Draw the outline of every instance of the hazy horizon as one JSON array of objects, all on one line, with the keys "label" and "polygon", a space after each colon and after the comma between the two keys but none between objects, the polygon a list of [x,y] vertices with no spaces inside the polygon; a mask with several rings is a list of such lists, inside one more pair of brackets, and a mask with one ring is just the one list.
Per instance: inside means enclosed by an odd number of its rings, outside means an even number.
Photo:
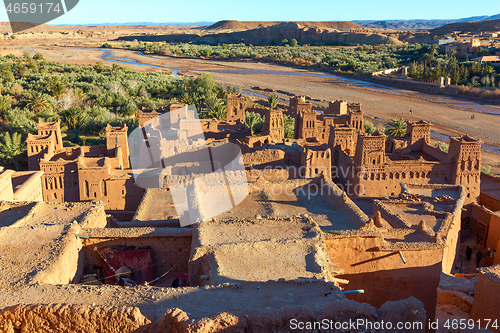
[{"label": "hazy horizon", "polygon": [[[452,7],[448,2],[444,3],[428,0],[423,0],[417,5],[408,2],[388,0],[380,1],[360,0],[355,4],[343,2],[336,3],[328,0],[315,1],[313,6],[309,6],[297,1],[278,1],[272,2],[260,0],[256,0],[250,5],[243,4],[235,5],[233,1],[222,0],[209,2],[198,0],[183,3],[157,0],[148,0],[139,2],[127,0],[122,1],[110,0],[105,2],[94,0],[81,0],[75,8],[59,18],[48,23],[55,25],[92,25],[110,23],[135,23],[150,22],[155,24],[170,23],[215,22],[223,20],[254,21],[351,21],[374,20],[452,20],[476,16],[490,16],[500,13],[500,5],[499,1],[487,0],[482,2],[480,7],[471,8],[470,3],[463,0],[454,1]],[[4,7],[0,17],[0,21],[5,22],[9,21]]]}]

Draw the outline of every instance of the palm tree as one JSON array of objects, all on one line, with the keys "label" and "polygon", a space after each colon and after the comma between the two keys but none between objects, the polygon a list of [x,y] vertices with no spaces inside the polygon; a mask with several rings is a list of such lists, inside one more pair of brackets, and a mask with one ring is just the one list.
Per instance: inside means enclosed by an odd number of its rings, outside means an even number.
[{"label": "palm tree", "polygon": [[67,125],[69,129],[75,129],[79,123],[84,122],[86,118],[86,114],[80,109],[76,107],[70,107],[69,109],[59,112],[59,115],[62,123]]},{"label": "palm tree", "polygon": [[10,108],[11,106],[11,101],[9,97],[5,96],[0,96],[0,111],[3,111]]},{"label": "palm tree", "polygon": [[406,134],[407,124],[407,120],[403,118],[395,118],[389,122],[389,126],[386,131],[386,134],[395,137],[402,137]]},{"label": "palm tree", "polygon": [[74,90],[74,94],[79,100],[84,101],[84,100],[87,96],[87,94],[80,88],[75,88]]},{"label": "palm tree", "polygon": [[40,111],[48,110],[51,106],[48,95],[45,94],[40,92],[33,92],[31,97],[27,104],[27,106],[32,112],[37,113]]},{"label": "palm tree", "polygon": [[5,164],[12,164],[16,170],[19,170],[19,164],[21,156],[25,150],[25,145],[22,139],[21,133],[14,132],[11,137],[8,131],[0,134],[0,160]]},{"label": "palm tree", "polygon": [[271,109],[275,109],[277,107],[278,103],[278,99],[276,95],[272,94],[268,96],[268,101],[271,108]]},{"label": "palm tree", "polygon": [[214,94],[209,94],[205,100],[205,105],[208,112],[208,114],[210,114],[214,113],[216,109],[219,102],[216,95]]},{"label": "palm tree", "polygon": [[63,83],[57,78],[56,78],[49,83],[49,88],[52,93],[52,95],[58,99],[64,94],[67,89],[66,85]]},{"label": "palm tree", "polygon": [[226,105],[223,104],[225,103],[218,103],[215,110],[214,117],[215,119],[220,120],[225,120],[227,116],[227,109]]},{"label": "palm tree", "polygon": [[289,116],[290,115],[283,114],[284,133],[284,137],[287,138],[293,138],[294,136],[295,119]]},{"label": "palm tree", "polygon": [[246,124],[250,130],[252,136],[256,133],[260,131],[263,125],[264,121],[260,114],[252,112],[246,112],[245,116],[245,120]]}]

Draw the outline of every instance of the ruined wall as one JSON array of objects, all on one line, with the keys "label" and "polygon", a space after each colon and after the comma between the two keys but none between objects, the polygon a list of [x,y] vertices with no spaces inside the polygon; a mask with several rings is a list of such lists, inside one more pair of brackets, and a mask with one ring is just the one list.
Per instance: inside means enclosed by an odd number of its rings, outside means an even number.
[{"label": "ruined wall", "polygon": [[487,249],[492,249],[497,252],[493,258],[487,255],[484,258],[487,266],[494,265],[500,263],[500,213],[492,211],[485,207],[473,204],[471,206],[471,227],[474,229],[470,231],[477,236],[477,227],[478,221],[488,226],[487,237],[485,241],[484,247]]},{"label": "ruined wall", "polygon": [[8,201],[12,201],[14,196],[12,182],[12,176],[15,172],[16,171],[10,170],[6,170],[2,172],[2,170],[0,170],[0,201],[3,200]]},{"label": "ruined wall", "polygon": [[240,94],[227,94],[227,104],[226,121],[229,122],[236,121],[245,124],[245,116],[246,102],[244,96]]},{"label": "ruined wall", "polygon": [[[85,261],[86,265],[96,265],[100,266],[104,265],[102,259],[94,249],[94,247],[101,249],[105,247],[121,245],[123,246],[141,248],[151,248],[153,252],[154,265],[154,273],[157,278],[172,268],[171,274],[167,274],[167,277],[177,276],[180,273],[188,273],[188,264],[191,247],[191,229],[155,228],[138,228],[137,232],[132,229],[121,228],[119,229],[108,229],[103,231],[95,230],[85,231],[92,238],[84,241],[85,251]],[[140,230],[149,230],[149,232],[143,232]]]},{"label": "ruined wall", "polygon": [[440,282],[442,249],[433,248],[410,251],[402,250],[407,263],[403,263],[397,251],[377,251],[377,247],[382,246],[384,242],[383,238],[374,236],[332,237],[327,236],[325,241],[328,254],[337,269],[342,269],[343,273],[337,277],[349,280],[349,284],[345,286],[346,290],[364,289],[366,293],[353,295],[347,298],[360,302],[365,302],[378,308],[388,301],[395,301],[413,296],[423,302],[429,320],[435,318],[437,295],[437,288]]},{"label": "ruined wall", "polygon": [[330,177],[331,173],[331,151],[326,144],[319,146],[305,146],[302,154],[302,158],[301,165],[303,168],[301,176],[305,178],[313,178],[318,176],[322,173],[328,177]]},{"label": "ruined wall", "polygon": [[31,175],[28,174],[29,177],[22,184],[15,186],[16,188],[13,199],[17,201],[43,201],[42,184],[42,178],[43,172],[37,171],[38,172],[31,173]]},{"label": "ruined wall", "polygon": [[360,227],[368,223],[370,219],[351,199],[344,191],[342,191],[331,179],[323,178],[320,180],[323,184],[324,190],[324,195],[328,195],[339,207],[344,207],[345,211],[351,216],[352,222],[356,223]]},{"label": "ruined wall", "polygon": [[145,191],[146,190],[136,185],[133,178],[127,176],[119,178],[113,178],[105,180],[106,196],[100,200],[107,203],[106,210],[111,211],[129,211],[133,212],[136,211],[143,197]]},{"label": "ruined wall", "polygon": [[[500,298],[500,284],[486,277],[482,274],[480,274],[476,286],[471,313],[471,319],[476,321],[479,320],[483,323],[486,323],[485,319],[493,320],[497,319],[497,324],[500,325],[498,321],[500,317],[500,308],[498,305],[498,301]],[[494,328],[490,325],[488,329],[498,333],[500,332],[500,328]]]},{"label": "ruined wall", "polygon": [[245,142],[250,148],[259,147],[264,146],[262,145],[269,144],[270,142],[270,137],[267,135],[261,135],[259,136],[250,136],[246,138],[245,137]]},{"label": "ruined wall", "polygon": [[44,333],[67,332],[84,332],[129,333],[136,332],[140,327],[150,323],[148,319],[142,315],[138,308],[134,307],[112,307],[81,305],[57,304],[43,304],[25,305],[23,304],[4,308],[0,313],[0,327],[3,332],[33,332]]},{"label": "ruined wall", "polygon": [[263,149],[261,150],[256,150],[252,152],[243,155],[245,167],[256,168],[273,167],[280,166],[284,166],[283,162],[285,157],[285,151],[278,149]]},{"label": "ruined wall", "polygon": [[[291,325],[293,319],[305,323],[320,322],[325,319],[334,323],[349,323],[354,318],[374,323],[391,322],[395,328],[397,322],[409,323],[414,322],[425,323],[425,312],[422,307],[422,303],[414,298],[407,299],[392,303],[386,303],[378,310],[366,304],[360,304],[353,301],[347,300],[342,297],[323,306],[312,309],[308,309],[300,305],[290,305],[283,308],[273,308],[269,307],[265,310],[259,311],[248,311],[245,315],[240,311],[221,312],[216,315],[199,319],[190,317],[190,314],[178,308],[167,310],[164,316],[153,331],[158,332],[184,333],[241,332],[278,332],[285,333],[299,331],[295,328]],[[403,333],[411,333],[424,332],[423,328],[415,327],[411,329],[402,329],[397,331]],[[323,332],[322,327],[315,326],[319,329],[309,329],[300,331]],[[341,332],[345,330],[332,328],[332,330],[324,330]],[[294,283],[290,281],[277,283]]]},{"label": "ruined wall", "polygon": [[275,181],[286,180],[296,178],[296,175],[291,172],[285,168],[273,168],[275,169],[253,170],[247,170],[247,178],[248,182],[256,181],[259,177],[263,177],[267,181]]},{"label": "ruined wall", "polygon": [[422,145],[422,151],[441,161],[443,161],[447,160],[448,156],[448,154],[440,149],[439,147],[435,147],[425,143],[423,144]]},{"label": "ruined wall", "polygon": [[481,187],[480,200],[480,204],[486,206],[490,209],[494,211],[500,211],[500,201],[495,194],[496,190],[500,190],[500,178],[488,175],[481,173]]},{"label": "ruined wall", "polygon": [[34,280],[42,284],[59,284],[78,283],[83,275],[82,257],[80,251],[82,248],[82,242],[80,238],[74,236],[73,233],[79,233],[81,229],[77,226],[72,226],[68,233],[62,236],[61,240],[58,244],[57,254],[56,258],[47,271],[40,271],[36,273]]}]

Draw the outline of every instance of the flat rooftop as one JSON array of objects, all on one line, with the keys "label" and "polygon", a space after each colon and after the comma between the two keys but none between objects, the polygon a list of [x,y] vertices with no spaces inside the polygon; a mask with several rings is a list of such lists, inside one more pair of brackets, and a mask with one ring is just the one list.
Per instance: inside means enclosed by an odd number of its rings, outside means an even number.
[{"label": "flat rooftop", "polygon": [[243,219],[250,219],[260,215],[275,218],[281,218],[289,216],[293,216],[308,215],[319,225],[322,230],[346,230],[359,228],[359,226],[352,218],[349,213],[349,208],[338,204],[327,195],[322,187],[310,180],[297,180],[280,181],[276,182],[255,182],[250,185],[251,192],[240,204],[230,211],[217,216],[217,218],[226,221],[232,220],[236,218]]},{"label": "flat rooftop", "polygon": [[70,283],[68,276],[74,275],[72,265],[75,271],[78,260],[77,244],[79,241],[73,233],[78,233],[82,225],[100,227],[106,226],[106,218],[103,205],[90,203],[46,203],[42,202],[30,203],[23,202],[15,203],[1,201],[0,206],[0,277],[0,290],[18,290],[34,283]]},{"label": "flat rooftop", "polygon": [[210,284],[231,283],[241,281],[264,281],[281,279],[292,280],[300,278],[324,278],[329,281],[333,281],[326,252],[323,247],[323,239],[319,226],[313,221],[304,217],[295,217],[291,218],[278,218],[243,220],[231,222],[217,220],[198,224],[193,232],[199,243],[193,261],[203,257],[211,268],[208,273]]}]

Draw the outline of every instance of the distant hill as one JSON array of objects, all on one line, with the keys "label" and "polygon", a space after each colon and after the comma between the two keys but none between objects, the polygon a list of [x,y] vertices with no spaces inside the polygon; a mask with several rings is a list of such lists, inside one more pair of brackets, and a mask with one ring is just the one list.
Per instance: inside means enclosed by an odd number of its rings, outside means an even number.
[{"label": "distant hill", "polygon": [[199,22],[166,22],[162,23],[148,22],[140,22],[114,23],[110,23],[88,24],[61,24],[61,26],[187,26],[200,27],[209,26],[215,23],[212,21],[201,21]]},{"label": "distant hill", "polygon": [[491,20],[474,22],[453,23],[447,24],[441,27],[429,31],[435,34],[440,35],[452,33],[453,31],[472,32],[478,33],[484,31],[484,32],[491,31],[500,31],[500,18],[495,20]]},{"label": "distant hill", "polygon": [[349,21],[331,22],[319,22],[297,21],[246,21],[226,20],[222,20],[204,29],[207,30],[228,30],[235,31],[250,30],[270,27],[286,23],[294,23],[298,25],[302,28],[325,29],[331,30],[346,31],[362,29],[360,25]]},{"label": "distant hill", "polygon": [[440,20],[387,20],[383,21],[353,21],[362,26],[375,29],[381,29],[404,30],[428,30],[436,28],[451,22],[452,21]]},{"label": "distant hill", "polygon": [[353,22],[365,27],[377,29],[409,30],[431,30],[451,23],[455,23],[476,22],[490,20],[500,19],[500,14],[490,16],[477,16],[465,18],[449,20],[438,19],[432,20],[419,19],[411,20],[362,20],[364,21],[357,20],[353,21]]},{"label": "distant hill", "polygon": [[322,45],[355,45],[402,44],[397,38],[374,32],[369,29],[364,28],[352,22],[255,22],[221,21],[202,30],[203,33],[136,36],[138,35],[120,37],[118,40],[130,40],[176,42],[197,42],[215,45],[222,43],[239,43],[243,41],[247,44],[258,45],[273,45],[280,44],[283,39],[291,40],[293,38],[297,40],[299,44]]},{"label": "distant hill", "polygon": [[500,14],[496,14],[498,15],[488,16],[478,16],[466,18],[459,19],[451,23],[468,22],[476,22],[480,21],[493,20],[500,19]]}]

